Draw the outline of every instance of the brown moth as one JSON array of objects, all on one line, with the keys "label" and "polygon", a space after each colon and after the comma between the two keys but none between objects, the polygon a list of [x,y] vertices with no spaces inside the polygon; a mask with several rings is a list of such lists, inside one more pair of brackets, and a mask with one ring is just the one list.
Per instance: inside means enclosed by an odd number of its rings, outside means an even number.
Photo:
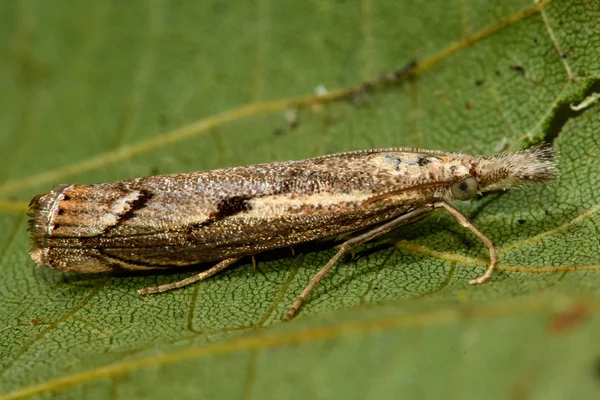
[{"label": "brown moth", "polygon": [[549,182],[556,177],[555,156],[551,145],[541,144],[522,151],[489,157],[407,148],[372,149],[335,154],[299,161],[277,162],[190,173],[148,177],[114,182],[86,185],[58,185],[49,193],[36,196],[30,204],[31,257],[38,264],[62,271],[82,273],[168,269],[208,262],[218,262],[212,268],[179,282],[139,290],[140,294],[162,292],[210,277],[245,256],[251,256],[268,250],[321,239],[345,236],[337,252],[301,293],[286,315],[290,319],[310,292],[344,254],[351,252],[358,246],[397,227],[419,220],[439,208],[445,208],[456,220],[479,238],[489,249],[490,263],[484,274],[470,281],[472,285],[482,283],[492,276],[497,261],[494,244],[450,203],[455,200],[470,200],[478,194]]}]

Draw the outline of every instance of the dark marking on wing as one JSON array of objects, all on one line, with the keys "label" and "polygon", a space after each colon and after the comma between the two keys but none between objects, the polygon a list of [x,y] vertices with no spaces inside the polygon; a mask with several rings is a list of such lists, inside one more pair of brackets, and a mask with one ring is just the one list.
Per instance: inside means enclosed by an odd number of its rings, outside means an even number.
[{"label": "dark marking on wing", "polygon": [[417,164],[422,167],[427,165],[431,163],[431,161],[428,157],[424,156],[419,156],[417,160]]},{"label": "dark marking on wing", "polygon": [[233,197],[226,198],[219,201],[217,205],[217,212],[213,215],[211,215],[211,219],[219,220],[231,216],[235,215],[242,212],[251,210],[252,207],[249,201],[253,198],[250,196],[231,196]]},{"label": "dark marking on wing", "polygon": [[385,161],[392,165],[394,169],[398,171],[399,170],[401,169],[402,161],[400,158],[392,155],[387,155],[385,156],[384,157]]},{"label": "dark marking on wing", "polygon": [[214,213],[210,214],[206,220],[202,222],[189,224],[185,229],[188,236],[193,236],[196,231],[202,228],[242,212],[251,210],[252,208],[250,201],[253,197],[248,195],[249,196],[234,196],[222,199],[217,204],[217,209]]},{"label": "dark marking on wing", "polygon": [[146,190],[143,189],[139,191],[141,195],[131,203],[129,210],[124,213],[120,215],[115,225],[116,226],[122,225],[125,222],[133,218],[138,210],[143,209],[146,205],[152,198],[154,194]]},{"label": "dark marking on wing", "polygon": [[286,179],[281,182],[280,188],[277,194],[286,194],[295,191],[298,185],[298,176],[301,174],[297,171],[292,170],[287,174]]},{"label": "dark marking on wing", "polygon": [[122,225],[127,221],[133,218],[136,212],[144,208],[154,195],[150,192],[143,189],[139,190],[140,194],[138,198],[131,202],[127,211],[122,214],[118,216],[118,219],[115,224],[106,227],[101,235],[107,234],[112,230]]},{"label": "dark marking on wing", "polygon": [[335,182],[335,177],[328,173],[304,170],[302,171],[294,171],[286,176],[286,179],[282,181],[279,190],[278,190],[269,194],[272,195],[279,195],[291,193],[304,194],[310,195],[312,194],[321,192],[322,188],[319,182]]},{"label": "dark marking on wing", "polygon": [[474,163],[472,163],[469,171],[470,175],[476,178],[478,177],[476,166]]}]

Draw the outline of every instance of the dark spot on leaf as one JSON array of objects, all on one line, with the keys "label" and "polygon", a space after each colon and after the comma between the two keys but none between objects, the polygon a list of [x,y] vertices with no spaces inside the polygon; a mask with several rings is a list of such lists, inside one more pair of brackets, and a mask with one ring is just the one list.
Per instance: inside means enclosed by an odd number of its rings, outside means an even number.
[{"label": "dark spot on leaf", "polygon": [[478,86],[482,86],[485,82],[485,80],[481,79],[479,79],[475,81],[475,85]]},{"label": "dark spot on leaf", "polygon": [[299,125],[299,120],[297,119],[293,121],[290,121],[288,125],[290,130],[291,131],[295,130]]},{"label": "dark spot on leaf", "polygon": [[565,310],[551,317],[548,328],[549,332],[555,334],[561,334],[573,330],[578,327],[588,319],[590,318],[591,312],[588,305],[581,303],[577,303],[570,306]]},{"label": "dark spot on leaf", "polygon": [[526,220],[524,219],[519,219],[517,222],[520,224],[525,224],[526,222]]},{"label": "dark spot on leaf", "polygon": [[393,71],[387,74],[380,76],[379,82],[388,83],[393,83],[399,80],[408,75],[413,71],[417,64],[415,59],[408,64],[404,67]]},{"label": "dark spot on leaf", "polygon": [[509,69],[513,71],[518,72],[522,74],[526,73],[525,72],[525,70],[523,66],[516,64],[514,64],[509,66]]},{"label": "dark spot on leaf", "polygon": [[169,122],[169,121],[166,115],[164,114],[160,114],[158,120],[158,124],[159,124],[161,128],[165,128],[168,126]]},{"label": "dark spot on leaf", "polygon": [[364,92],[371,91],[373,88],[374,90],[374,84],[370,82],[366,82],[361,85],[361,91],[366,91]]},{"label": "dark spot on leaf", "polygon": [[600,380],[600,357],[597,357],[594,364],[594,368],[593,372],[594,376],[596,379]]}]

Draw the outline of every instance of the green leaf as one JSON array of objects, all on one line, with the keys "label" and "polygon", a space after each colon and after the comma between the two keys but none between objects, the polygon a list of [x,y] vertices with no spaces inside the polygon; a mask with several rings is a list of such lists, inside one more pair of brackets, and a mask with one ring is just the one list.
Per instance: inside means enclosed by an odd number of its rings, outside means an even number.
[{"label": "green leaf", "polygon": [[[596,398],[600,377],[599,312],[600,260],[600,106],[591,103],[577,112],[569,108],[600,91],[600,8],[596,1],[486,1],[452,2],[366,1],[362,2],[170,1],[89,2],[5,0],[0,5],[0,339],[0,399],[37,397],[48,393],[57,398],[397,398],[400,392],[406,398]],[[501,266],[490,283],[472,288],[466,281],[482,272],[489,257],[484,246],[443,212],[361,248],[356,259],[344,261],[318,285],[293,322],[281,323],[288,306],[335,250],[314,245],[257,257],[256,272],[249,259],[203,283],[151,297],[138,297],[136,289],[177,280],[188,274],[133,276],[76,276],[34,267],[29,255],[25,210],[29,198],[62,182],[91,183],[161,173],[172,173],[279,160],[298,159],[351,149],[391,146],[410,146],[485,154],[517,149],[543,139],[553,142],[560,155],[560,178],[553,186],[493,195],[458,206],[498,245]],[[371,88],[363,83],[414,61],[419,63],[411,80]],[[298,110],[298,126],[286,124],[287,110]],[[312,95],[319,86],[330,90],[325,96]]]}]

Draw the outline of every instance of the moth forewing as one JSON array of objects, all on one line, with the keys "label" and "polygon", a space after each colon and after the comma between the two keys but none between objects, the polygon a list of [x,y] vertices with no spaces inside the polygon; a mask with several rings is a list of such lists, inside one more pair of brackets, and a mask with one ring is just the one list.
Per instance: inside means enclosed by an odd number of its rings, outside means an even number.
[{"label": "moth forewing", "polygon": [[464,226],[471,230],[489,249],[491,263],[485,273],[470,283],[482,283],[491,276],[496,263],[493,243],[449,203],[455,200],[469,200],[477,194],[551,181],[556,175],[553,150],[550,145],[543,144],[515,153],[506,153],[493,157],[473,157],[465,154],[406,148],[374,149],[335,154],[299,161],[278,162],[183,174],[158,176],[89,185],[59,185],[49,193],[34,197],[30,205],[31,256],[37,264],[64,271],[79,273],[168,269],[208,262],[218,262],[213,268],[181,282],[139,290],[141,294],[165,291],[207,278],[245,256],[251,256],[268,250],[352,233],[336,254],[310,282],[286,315],[291,318],[312,289],[346,252],[352,251],[361,244],[393,229],[421,218],[438,208],[445,208]]}]

